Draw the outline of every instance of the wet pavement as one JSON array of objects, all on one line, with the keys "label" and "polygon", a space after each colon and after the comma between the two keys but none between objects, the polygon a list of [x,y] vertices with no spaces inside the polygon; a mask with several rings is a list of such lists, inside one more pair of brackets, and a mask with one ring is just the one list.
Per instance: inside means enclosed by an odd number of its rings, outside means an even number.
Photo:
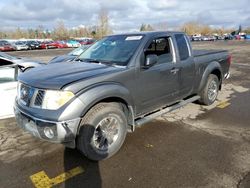
[{"label": "wet pavement", "polygon": [[[128,135],[122,148],[116,155],[107,160],[99,162],[93,162],[80,155],[76,150],[66,149],[62,146],[41,141],[34,138],[16,127],[15,119],[0,120],[0,187],[37,187],[54,185],[54,187],[127,187],[231,187],[246,188],[250,186],[250,110],[250,43],[229,42],[216,42],[214,43],[198,43],[194,44],[196,48],[211,48],[215,49],[224,48],[230,50],[233,54],[232,75],[230,79],[226,81],[216,103],[208,107],[201,106],[197,104],[190,104],[171,113],[166,114],[139,128],[133,133]],[[56,51],[50,51],[49,55],[44,55],[44,60],[49,59]],[[15,52],[27,57],[26,53],[32,57],[32,52]],[[38,180],[32,182],[31,176]]]}]

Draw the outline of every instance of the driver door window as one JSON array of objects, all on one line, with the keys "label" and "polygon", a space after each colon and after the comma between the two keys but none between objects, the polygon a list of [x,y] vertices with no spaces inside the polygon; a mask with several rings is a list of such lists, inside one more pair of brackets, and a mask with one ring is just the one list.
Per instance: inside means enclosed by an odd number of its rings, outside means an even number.
[{"label": "driver door window", "polygon": [[149,55],[150,54],[154,54],[158,56],[158,59],[157,64],[159,64],[171,62],[173,61],[173,57],[171,51],[170,43],[169,38],[165,37],[161,37],[163,38],[158,38],[153,40],[149,45],[145,51],[145,56]]}]

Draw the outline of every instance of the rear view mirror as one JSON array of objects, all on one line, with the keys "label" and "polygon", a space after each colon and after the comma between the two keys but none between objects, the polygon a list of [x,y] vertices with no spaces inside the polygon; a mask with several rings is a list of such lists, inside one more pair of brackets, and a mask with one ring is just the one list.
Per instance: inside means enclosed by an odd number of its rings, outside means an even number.
[{"label": "rear view mirror", "polygon": [[148,55],[147,54],[146,59],[144,63],[144,67],[142,68],[148,68],[152,66],[157,63],[158,59],[158,56],[154,54],[149,54],[151,55]]}]

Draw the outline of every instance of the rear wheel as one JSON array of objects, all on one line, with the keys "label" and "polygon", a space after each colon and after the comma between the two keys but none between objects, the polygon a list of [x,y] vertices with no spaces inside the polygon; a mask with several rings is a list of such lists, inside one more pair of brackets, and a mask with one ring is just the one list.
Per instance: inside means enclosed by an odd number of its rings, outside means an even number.
[{"label": "rear wheel", "polygon": [[125,139],[127,131],[126,126],[127,128],[127,120],[121,107],[118,103],[99,103],[92,108],[84,117],[82,121],[78,137],[77,138],[77,146],[78,150],[82,153],[88,158],[92,160],[102,160],[110,157],[118,151],[122,145]]},{"label": "rear wheel", "polygon": [[207,80],[207,82],[205,86],[201,92],[200,97],[201,97],[200,102],[205,105],[210,105],[214,103],[217,97],[219,88],[219,81],[217,76],[213,74],[210,74]]}]

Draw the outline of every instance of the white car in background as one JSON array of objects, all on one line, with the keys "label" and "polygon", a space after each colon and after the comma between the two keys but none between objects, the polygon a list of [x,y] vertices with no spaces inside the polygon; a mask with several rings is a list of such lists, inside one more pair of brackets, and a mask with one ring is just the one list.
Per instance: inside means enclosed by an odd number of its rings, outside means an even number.
[{"label": "white car in background", "polygon": [[69,40],[67,41],[66,42],[67,46],[71,48],[77,48],[81,46],[82,45],[78,42],[74,40]]},{"label": "white car in background", "polygon": [[1,52],[0,53],[0,119],[2,119],[15,116],[14,115],[13,106],[16,95],[17,87],[17,78],[18,74],[22,74],[24,71],[28,71],[31,67],[32,68],[44,65],[44,64],[30,60],[23,59],[8,55],[8,54]]},{"label": "white car in background", "polygon": [[16,94],[17,86],[17,81],[18,67],[14,64],[10,65],[5,65],[1,66],[0,64],[0,119],[9,118],[7,117],[12,117],[14,114],[13,110],[13,106]]},{"label": "white car in background", "polygon": [[27,70],[28,69],[40,66],[45,65],[45,63],[38,61],[30,59],[17,57],[9,55],[9,54],[2,52],[0,52],[0,66],[14,64],[18,65],[19,69],[23,72]]},{"label": "white car in background", "polygon": [[19,51],[20,50],[28,50],[29,48],[29,46],[25,43],[27,42],[22,41],[18,41],[16,42],[12,45],[16,48],[15,49]]}]

